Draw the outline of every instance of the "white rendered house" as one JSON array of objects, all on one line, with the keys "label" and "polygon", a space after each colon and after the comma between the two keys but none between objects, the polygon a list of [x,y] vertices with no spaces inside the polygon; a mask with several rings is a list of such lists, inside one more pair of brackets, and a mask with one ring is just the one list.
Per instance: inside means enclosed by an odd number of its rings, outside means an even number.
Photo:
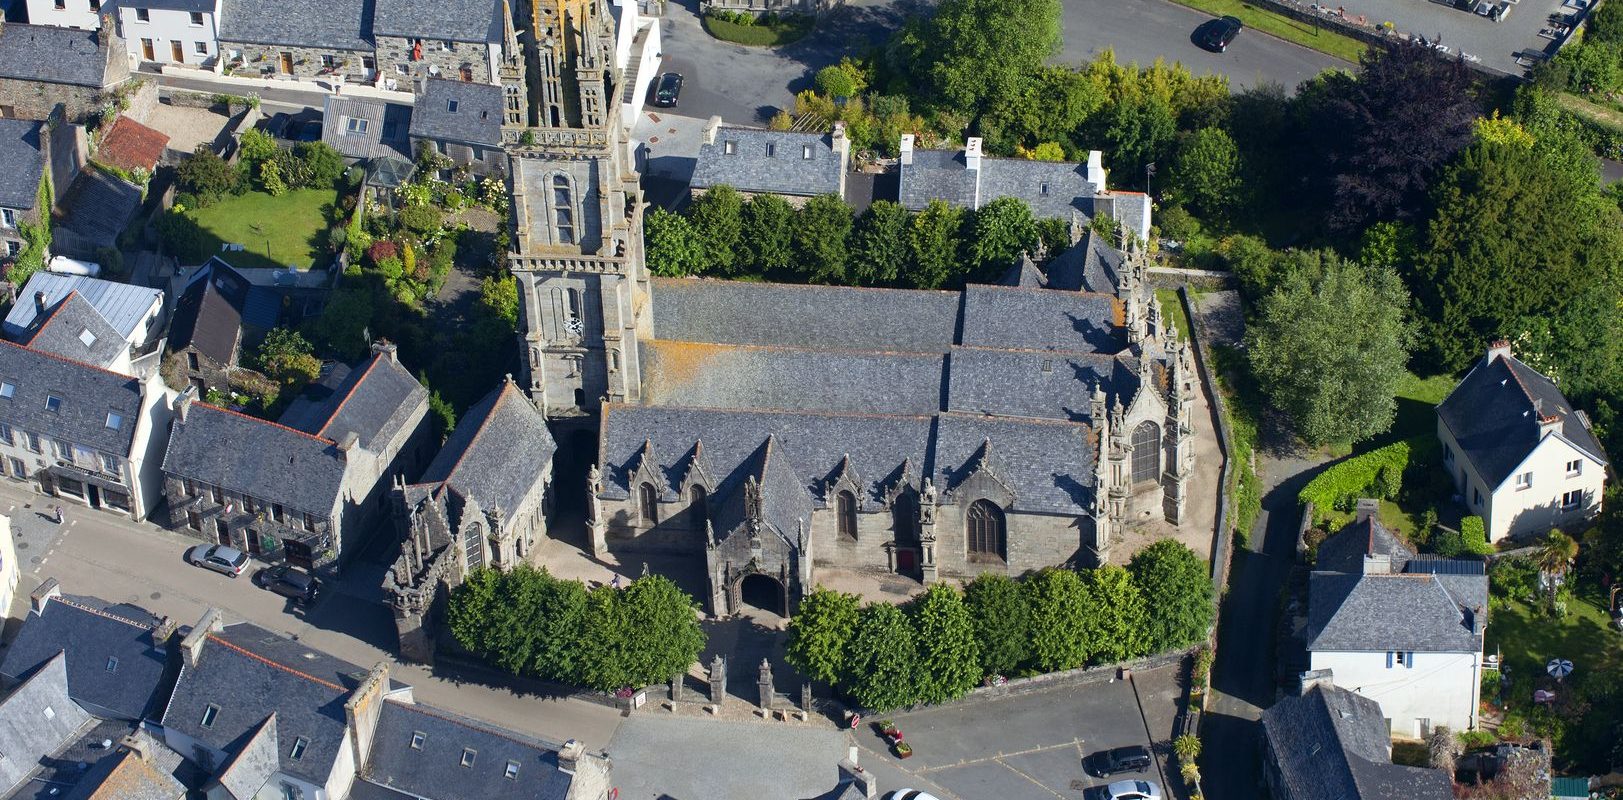
[{"label": "white rendered house", "polygon": [[1357,520],[1321,544],[1317,569],[1310,577],[1306,647],[1311,671],[1328,670],[1336,685],[1378,702],[1392,737],[1424,738],[1439,724],[1458,732],[1476,727],[1484,632],[1487,624],[1488,583],[1482,561],[1420,557],[1376,520],[1374,501],[1361,501]]},{"label": "white rendered house", "polygon": [[220,0],[132,0],[118,5],[119,25],[131,59],[143,63],[176,64],[210,68],[217,63],[219,51],[217,26],[220,15]]},{"label": "white rendered house", "polygon": [[100,25],[100,16],[102,12],[103,0],[26,0],[29,24],[74,28],[86,30],[97,30]]},{"label": "white rendered house", "polygon": [[1444,448],[1443,462],[1467,508],[1484,519],[1489,541],[1540,533],[1551,528],[1580,524],[1600,512],[1608,462],[1585,414],[1574,408],[1551,380],[1514,357],[1508,344],[1499,340],[1438,407],[1438,436]]}]

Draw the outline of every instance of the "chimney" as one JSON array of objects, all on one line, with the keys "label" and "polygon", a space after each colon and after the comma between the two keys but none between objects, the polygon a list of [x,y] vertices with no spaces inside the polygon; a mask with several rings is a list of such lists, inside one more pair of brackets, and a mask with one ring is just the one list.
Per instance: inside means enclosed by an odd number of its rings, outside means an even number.
[{"label": "chimney", "polygon": [[1102,162],[1102,152],[1098,150],[1090,150],[1088,155],[1087,168],[1087,181],[1094,186],[1095,193],[1104,193],[1107,189],[1107,173]]},{"label": "chimney", "polygon": [[1491,342],[1487,351],[1486,360],[1490,363],[1497,358],[1501,356],[1508,356],[1512,355],[1512,349],[1508,340],[1502,339],[1498,339]]},{"label": "chimney", "polygon": [[42,614],[51,599],[60,597],[61,593],[59,582],[54,578],[47,578],[30,594],[31,610],[37,614]]},{"label": "chimney", "polygon": [[1363,574],[1370,575],[1388,575],[1393,573],[1390,554],[1381,553],[1366,553],[1362,561]]},{"label": "chimney", "polygon": [[561,747],[558,754],[558,758],[560,770],[569,774],[574,774],[577,770],[584,753],[584,745],[576,739],[569,739]]},{"label": "chimney", "polygon": [[179,396],[176,401],[176,412],[178,420],[182,425],[186,422],[191,405],[198,400],[198,391],[196,385],[189,385]]},{"label": "chimney", "polygon": [[181,641],[181,650],[186,668],[195,668],[200,658],[204,643],[209,633],[220,632],[224,628],[222,613],[218,608],[210,607],[199,621]]},{"label": "chimney", "polygon": [[350,451],[356,448],[358,444],[358,434],[354,432],[347,432],[336,444],[340,459],[347,463],[350,458]]},{"label": "chimney", "polygon": [[964,154],[966,169],[973,170],[979,170],[981,165],[982,147],[983,142],[981,137],[967,137]]},{"label": "chimney", "polygon": [[831,139],[831,145],[835,153],[842,157],[849,151],[850,140],[847,136],[846,129],[846,124],[842,121],[838,121],[834,123]]},{"label": "chimney", "polygon": [[715,115],[710,117],[705,126],[702,135],[704,144],[715,145],[717,134],[723,121],[719,115]]},{"label": "chimney", "polygon": [[36,314],[42,316],[46,313],[47,307],[47,297],[45,292],[41,290],[35,293],[34,297]]},{"label": "chimney", "polygon": [[1355,523],[1364,523],[1377,515],[1379,507],[1378,499],[1364,498],[1357,500],[1355,507]]},{"label": "chimney", "polygon": [[913,157],[915,141],[915,134],[907,133],[901,136],[899,148],[899,163],[903,166],[911,166],[913,162]]},{"label": "chimney", "polygon": [[151,753],[147,741],[140,733],[133,733],[123,737],[119,742],[119,746],[142,761],[151,761]]},{"label": "chimney", "polygon": [[1539,437],[1541,440],[1548,435],[1559,432],[1563,428],[1564,418],[1560,413],[1554,413],[1552,414],[1541,414],[1538,419],[1539,427]]},{"label": "chimney", "polygon": [[171,639],[178,629],[178,623],[173,619],[167,616],[163,616],[160,620],[159,624],[154,630],[152,635],[154,643],[161,647],[170,639]]},{"label": "chimney", "polygon": [[390,361],[394,363],[398,363],[398,359],[397,346],[389,341],[380,339],[372,343],[371,350],[374,354],[384,355]]},{"label": "chimney", "polygon": [[1323,686],[1327,688],[1334,686],[1333,673],[1332,669],[1321,669],[1301,672],[1299,676],[1299,684],[1297,688],[1297,696],[1304,696],[1317,686]]},{"label": "chimney", "polygon": [[851,745],[848,749],[847,757],[838,764],[839,779],[839,785],[852,787],[857,790],[856,796],[864,798],[876,798],[878,794],[877,782],[874,777],[859,765],[858,760],[859,748]]},{"label": "chimney", "polygon": [[382,708],[383,698],[390,685],[388,662],[380,661],[369,672],[367,676],[351,693],[344,705],[346,728],[350,736],[356,763],[364,764],[367,758]]}]

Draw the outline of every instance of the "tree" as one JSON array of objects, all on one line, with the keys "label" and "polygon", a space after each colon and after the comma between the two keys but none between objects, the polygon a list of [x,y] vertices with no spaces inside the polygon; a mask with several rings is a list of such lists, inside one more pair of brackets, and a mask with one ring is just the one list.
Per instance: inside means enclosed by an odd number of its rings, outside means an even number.
[{"label": "tree", "polygon": [[1578,555],[1579,546],[1577,541],[1559,529],[1552,529],[1541,540],[1534,554],[1534,562],[1540,571],[1543,581],[1547,587],[1550,601],[1554,603],[1558,588]]},{"label": "tree", "polygon": [[1144,627],[1147,613],[1145,600],[1126,569],[1116,565],[1107,564],[1085,572],[1082,579],[1085,589],[1089,635],[1089,659],[1104,663],[1123,661],[1145,653]]},{"label": "tree", "polygon": [[1043,671],[1065,670],[1083,666],[1097,645],[1086,637],[1090,628],[1088,593],[1080,576],[1069,568],[1048,568],[1029,578],[1024,586],[1030,612],[1031,654],[1034,665]]},{"label": "tree", "polygon": [[302,142],[295,147],[294,153],[303,166],[300,185],[306,188],[332,188],[345,169],[342,155],[329,145],[319,142]]},{"label": "tree", "polygon": [[974,212],[971,235],[968,247],[970,259],[978,276],[992,281],[1025,253],[1035,251],[1039,240],[1038,231],[1029,206],[1018,197],[998,197]]},{"label": "tree", "polygon": [[1012,673],[1027,660],[1030,649],[1029,610],[1027,597],[1014,579],[999,573],[983,572],[965,587],[965,604],[970,615],[979,649],[982,673],[990,675],[1006,675]]},{"label": "tree", "polygon": [[257,367],[263,373],[285,387],[307,384],[320,376],[321,361],[313,355],[313,346],[296,331],[281,326],[268,331],[257,352]]},{"label": "tree", "polygon": [[1221,128],[1210,127],[1197,130],[1183,142],[1173,163],[1171,172],[1172,194],[1207,220],[1221,220],[1227,218],[1239,203],[1241,166],[1239,151],[1230,135]]},{"label": "tree", "polygon": [[498,595],[503,573],[490,569],[477,569],[470,572],[462,583],[451,592],[446,612],[447,628],[459,644],[473,654],[483,657],[491,651],[492,621],[496,609],[501,601]]},{"label": "tree", "polygon": [[763,194],[751,197],[744,207],[744,243],[755,270],[764,274],[781,273],[790,269],[793,263],[792,245],[795,210],[786,200],[775,195]]},{"label": "tree", "polygon": [[[599,691],[608,692],[629,686],[635,682],[629,667],[633,660],[632,650],[635,639],[620,591],[608,585],[602,585],[590,590],[587,600],[587,608],[579,645],[579,666],[577,676],[580,684]],[[661,679],[669,679],[668,673]]]},{"label": "tree", "polygon": [[928,703],[939,703],[958,698],[975,686],[981,676],[979,658],[979,642],[975,635],[975,627],[959,590],[950,584],[935,583],[916,599],[913,611],[919,658],[919,700]]},{"label": "tree", "polygon": [[845,99],[855,97],[865,89],[867,84],[862,68],[845,56],[840,63],[823,68],[816,73],[814,83],[818,91],[839,99]]},{"label": "tree", "polygon": [[234,169],[204,144],[199,146],[191,157],[181,162],[176,171],[176,178],[179,189],[196,197],[200,206],[210,205],[233,191],[238,181]]},{"label": "tree", "polygon": [[646,575],[632,582],[623,592],[622,603],[629,636],[626,670],[631,684],[640,686],[668,681],[675,674],[686,671],[698,658],[705,645],[706,637],[700,626],[693,599],[668,578],[660,575]]},{"label": "tree", "polygon": [[688,219],[703,246],[704,254],[703,271],[726,275],[736,274],[748,259],[748,254],[743,245],[744,225],[743,213],[744,203],[742,196],[730,186],[718,184],[694,200],[688,211]]},{"label": "tree", "polygon": [[1174,539],[1161,539],[1133,555],[1128,567],[1142,597],[1153,601],[1153,613],[1146,615],[1144,627],[1145,648],[1147,652],[1156,653],[1187,646],[1203,639],[1212,620],[1212,585],[1205,562],[1186,545]]},{"label": "tree", "polygon": [[848,646],[857,624],[860,608],[860,598],[855,595],[818,587],[801,601],[798,613],[789,620],[785,659],[808,679],[832,685],[842,680]]},{"label": "tree", "polygon": [[1289,414],[1298,432],[1311,444],[1351,443],[1369,438],[1389,428],[1396,414],[1395,392],[1398,379],[1404,374],[1411,335],[1404,315],[1410,300],[1395,272],[1385,267],[1366,267],[1331,256],[1286,278],[1284,284],[1261,302],[1255,325],[1249,326],[1246,338],[1250,365],[1270,403]]},{"label": "tree", "polygon": [[1177,120],[1169,102],[1158,96],[1139,93],[1118,98],[1101,116],[1103,139],[1109,146],[1106,156],[1119,181],[1136,186],[1139,179],[1145,177],[1145,166],[1152,163],[1163,163],[1176,137]]},{"label": "tree", "polygon": [[654,208],[644,218],[644,230],[646,249],[646,260],[649,270],[656,275],[668,277],[681,277],[696,274],[703,268],[705,261],[705,243],[688,219],[660,208]]},{"label": "tree", "polygon": [[408,204],[399,211],[398,218],[402,227],[419,237],[426,238],[439,231],[443,224],[443,212],[437,207],[430,205],[414,205]]},{"label": "tree", "polygon": [[360,357],[367,349],[366,332],[372,323],[376,308],[373,285],[370,280],[349,280],[341,284],[331,295],[320,316],[306,323],[305,330],[310,340],[321,347],[323,351],[335,354],[346,360]]},{"label": "tree", "polygon": [[913,73],[927,83],[938,97],[974,117],[992,101],[1019,93],[1030,76],[1038,72],[1057,51],[1060,41],[1060,5],[1058,0],[942,0],[934,16],[904,33],[901,44]]},{"label": "tree", "polygon": [[935,289],[958,282],[963,276],[960,258],[966,214],[964,210],[938,199],[930,201],[926,208],[913,217],[908,236],[910,268],[903,274],[903,283],[922,289]]},{"label": "tree", "polygon": [[802,278],[813,283],[840,285],[847,282],[847,240],[853,224],[852,210],[835,193],[815,196],[795,215],[793,229],[793,252]]},{"label": "tree", "polygon": [[852,283],[860,285],[889,284],[896,282],[907,257],[910,216],[906,209],[894,202],[876,199],[856,222],[852,235],[849,270]]},{"label": "tree", "polygon": [[867,605],[862,610],[848,649],[848,692],[859,706],[877,711],[887,711],[918,702],[919,658],[912,627],[901,610],[892,604],[880,602]]}]

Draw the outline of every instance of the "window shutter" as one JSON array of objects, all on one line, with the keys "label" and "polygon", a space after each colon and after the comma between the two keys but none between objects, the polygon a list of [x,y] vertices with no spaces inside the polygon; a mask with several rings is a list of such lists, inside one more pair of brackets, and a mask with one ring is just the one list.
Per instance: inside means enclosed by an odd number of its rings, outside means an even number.
[{"label": "window shutter", "polygon": [[1408,670],[1413,668],[1414,653],[1411,651],[1406,653],[1405,665]]},{"label": "window shutter", "polygon": [[1394,654],[1391,650],[1386,653],[1386,666],[1388,669],[1393,668]]}]

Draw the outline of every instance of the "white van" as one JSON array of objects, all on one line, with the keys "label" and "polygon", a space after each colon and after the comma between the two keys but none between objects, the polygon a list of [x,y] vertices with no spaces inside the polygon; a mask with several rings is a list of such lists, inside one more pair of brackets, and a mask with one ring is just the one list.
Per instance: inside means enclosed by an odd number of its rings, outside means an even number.
[{"label": "white van", "polygon": [[72,259],[65,256],[58,255],[52,257],[47,264],[46,269],[50,272],[59,274],[98,277],[101,270],[100,264]]}]

